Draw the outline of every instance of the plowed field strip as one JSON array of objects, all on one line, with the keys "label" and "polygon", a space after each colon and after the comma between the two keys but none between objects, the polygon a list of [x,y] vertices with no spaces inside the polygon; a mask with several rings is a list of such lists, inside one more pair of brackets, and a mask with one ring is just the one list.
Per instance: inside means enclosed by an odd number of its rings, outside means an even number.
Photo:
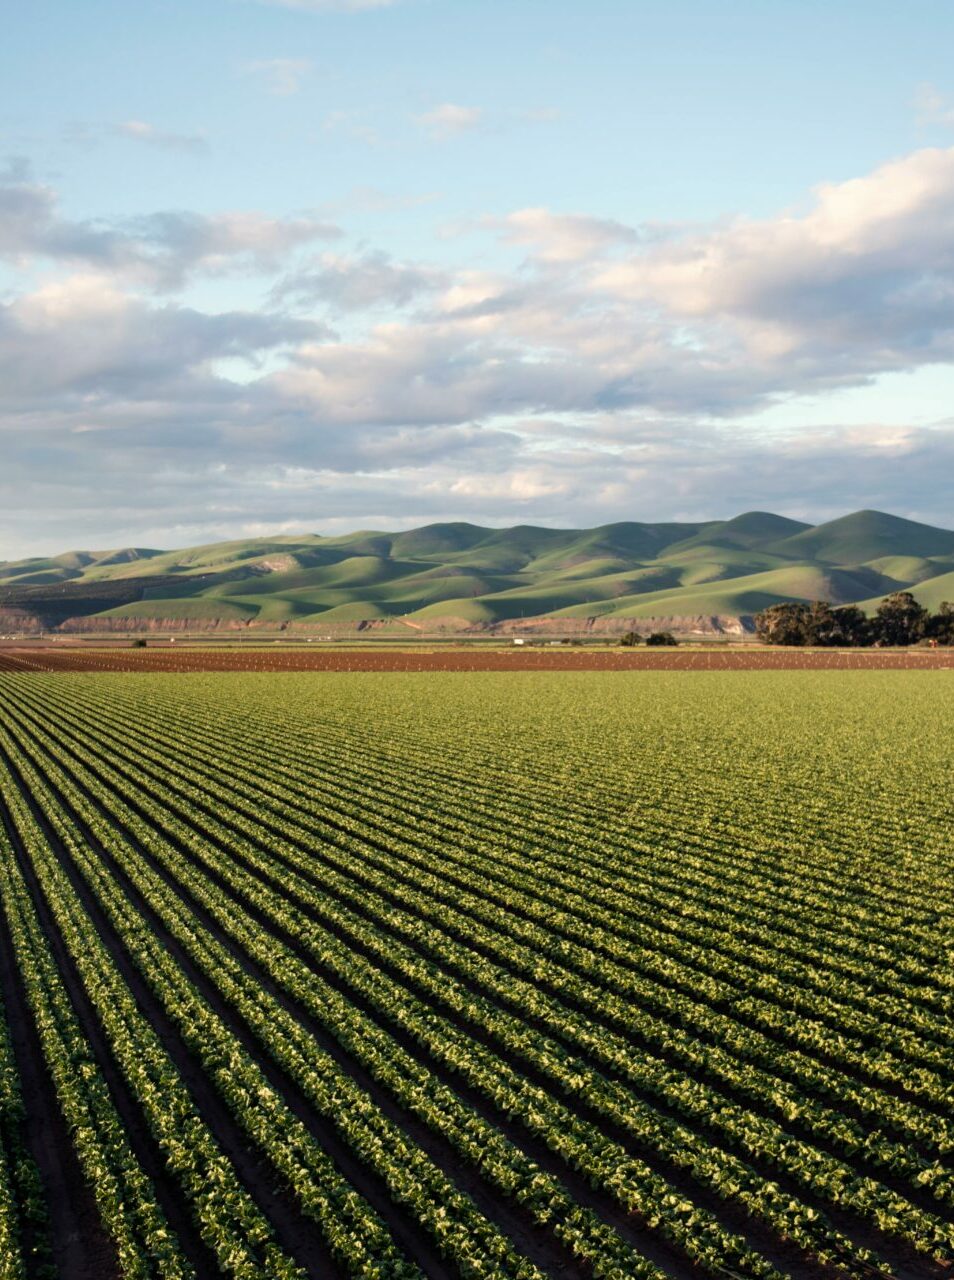
[{"label": "plowed field strip", "polygon": [[233,647],[224,651],[180,646],[133,650],[116,646],[97,649],[57,647],[0,648],[0,669],[15,670],[130,672],[281,672],[359,672],[602,671],[625,670],[714,671],[808,670],[926,670],[954,668],[954,650],[805,650],[791,649],[691,650],[680,652],[636,651],[620,649],[578,650],[503,649],[490,651],[409,649],[396,651],[359,649],[301,650]]}]

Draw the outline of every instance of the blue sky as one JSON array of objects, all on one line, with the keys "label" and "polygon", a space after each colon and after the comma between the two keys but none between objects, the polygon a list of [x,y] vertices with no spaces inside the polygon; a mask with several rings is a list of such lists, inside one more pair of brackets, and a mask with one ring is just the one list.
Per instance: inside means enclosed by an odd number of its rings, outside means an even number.
[{"label": "blue sky", "polygon": [[256,0],[72,4],[46,0],[9,19],[0,52],[0,473],[0,558],[76,545],[175,544],[250,533],[402,526],[443,518],[578,525],[612,519],[703,518],[759,506],[813,519],[871,505],[950,525],[954,435],[954,13],[948,3],[593,2],[416,0],[267,3]]}]

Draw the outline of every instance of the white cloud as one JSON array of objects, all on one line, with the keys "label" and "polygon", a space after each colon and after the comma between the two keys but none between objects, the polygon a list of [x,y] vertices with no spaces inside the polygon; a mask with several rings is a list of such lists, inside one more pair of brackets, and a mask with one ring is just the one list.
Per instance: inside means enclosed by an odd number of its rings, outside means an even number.
[{"label": "white cloud", "polygon": [[160,130],[150,123],[138,120],[128,120],[116,126],[115,132],[123,137],[160,149],[198,154],[208,152],[208,141],[200,134],[185,134]]},{"label": "white cloud", "polygon": [[865,177],[818,186],[811,209],[760,221],[739,219],[715,230],[690,231],[650,245],[620,260],[594,264],[589,284],[594,294],[617,298],[683,322],[686,336],[702,354],[734,343],[741,357],[751,360],[781,381],[787,376],[794,382],[861,379],[877,372],[954,359],[954,149],[925,149],[886,164]]},{"label": "white cloud", "polygon": [[415,122],[427,131],[432,139],[442,141],[480,127],[483,117],[482,108],[449,103],[444,103],[414,117]]},{"label": "white cloud", "polygon": [[234,272],[276,271],[288,255],[300,246],[341,235],[337,227],[313,218],[275,218],[256,212],[230,212],[209,216],[180,211],[167,211],[113,222],[65,220],[58,216],[56,194],[51,188],[33,181],[26,166],[17,165],[0,172],[0,256],[21,263],[40,258],[116,274],[133,283],[160,290],[177,289],[193,274],[219,275]]},{"label": "white cloud", "polygon": [[168,305],[156,308],[122,290],[107,275],[86,273],[51,282],[0,307],[0,406],[79,415],[81,420],[113,412],[121,403],[135,401],[157,404],[166,399],[187,401],[196,391],[196,378],[212,381],[205,371],[210,362],[225,358],[253,359],[263,352],[321,335],[321,326],[280,316],[247,312],[205,313],[191,308]]},{"label": "white cloud", "polygon": [[309,59],[301,58],[276,57],[245,62],[242,69],[245,73],[258,77],[265,86],[268,92],[276,96],[288,97],[298,93],[312,65]]},{"label": "white cloud", "polygon": [[[197,524],[195,512],[215,508],[208,536],[244,525],[323,517],[366,523],[373,513],[404,523],[444,516],[577,524],[612,518],[720,514],[757,506],[812,517],[864,506],[888,507],[942,523],[949,518],[949,478],[954,470],[954,423],[898,423],[750,425],[769,406],[836,388],[859,387],[887,372],[954,364],[954,150],[928,148],[854,179],[820,186],[804,209],[692,228],[630,228],[611,220],[532,207],[478,225],[526,251],[516,269],[488,269],[483,254],[455,266],[401,261],[366,246],[319,253],[308,246],[341,232],[312,218],[272,218],[260,213],[158,213],[117,221],[71,221],[58,213],[56,194],[19,163],[0,175],[0,252],[16,265],[38,258],[67,275],[13,292],[0,310],[0,527],[64,528],[64,546],[100,520],[101,541],[126,518],[169,530]],[[277,275],[265,311],[216,313],[150,301],[145,294],[192,277],[236,271]],[[275,312],[286,304],[334,309],[342,331]]]},{"label": "white cloud", "polygon": [[369,251],[357,256],[327,253],[303,265],[297,272],[286,276],[275,285],[270,296],[278,304],[292,302],[301,305],[326,304],[341,311],[360,311],[380,306],[402,307],[426,293],[433,293],[446,283],[446,275],[426,266],[396,262],[386,254]]},{"label": "white cloud", "polygon": [[938,124],[949,127],[954,127],[954,102],[939,91],[936,86],[926,83],[919,86],[915,95],[915,105],[918,121],[922,124]]},{"label": "white cloud", "polygon": [[508,242],[533,247],[542,260],[558,263],[578,261],[594,256],[605,250],[640,240],[639,232],[614,220],[578,215],[557,214],[545,208],[525,208],[514,212],[503,218],[486,220],[487,225],[499,228],[502,238]]}]

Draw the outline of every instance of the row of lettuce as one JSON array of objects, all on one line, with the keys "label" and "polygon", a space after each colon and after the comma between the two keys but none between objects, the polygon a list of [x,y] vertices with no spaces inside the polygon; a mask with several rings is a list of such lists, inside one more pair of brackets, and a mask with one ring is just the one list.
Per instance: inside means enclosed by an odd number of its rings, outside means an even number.
[{"label": "row of lettuce", "polygon": [[[732,831],[711,831],[698,851],[675,839],[670,860],[655,847],[651,884],[640,877],[639,859],[612,834],[602,845],[583,791],[560,808],[558,782],[508,790],[491,770],[475,783],[465,756],[450,762],[421,740],[403,743],[404,769],[353,726],[322,724],[320,738],[295,741],[293,712],[257,725],[253,750],[228,713],[156,683],[131,706],[116,705],[116,682],[5,682],[0,775],[16,841],[4,844],[4,904],[36,1019],[44,1018],[32,973],[62,994],[63,976],[84,991],[131,1102],[144,1113],[163,1163],[223,1275],[301,1274],[230,1162],[157,1031],[173,1029],[201,1065],[249,1146],[273,1169],[349,1275],[417,1275],[414,1240],[425,1240],[461,1275],[546,1275],[515,1243],[513,1223],[528,1218],[596,1276],[668,1275],[633,1236],[633,1223],[704,1274],[784,1276],[766,1237],[852,1275],[890,1272],[891,1243],[941,1259],[954,1253],[954,1182],[944,1160],[954,1148],[949,982],[930,983],[915,929],[906,934],[899,895],[885,887],[885,917],[900,919],[891,970],[870,964],[870,923],[852,919],[837,939],[804,906],[832,895],[823,873],[791,888],[790,931],[768,884],[744,908],[760,949],[732,921],[726,882],[748,872]],[[127,1275],[189,1275],[189,1266],[113,1116],[104,1111],[91,1126],[110,1160],[83,1159]],[[507,1211],[482,1211],[465,1189],[476,1178]],[[365,1180],[387,1192],[380,1212],[355,1188]],[[771,916],[778,938],[760,935],[758,909]],[[398,1221],[413,1223],[409,1246],[393,1236]],[[62,941],[59,964],[49,955],[49,932]],[[101,1087],[106,1058],[85,1079]],[[110,1194],[121,1176],[132,1191]]]}]

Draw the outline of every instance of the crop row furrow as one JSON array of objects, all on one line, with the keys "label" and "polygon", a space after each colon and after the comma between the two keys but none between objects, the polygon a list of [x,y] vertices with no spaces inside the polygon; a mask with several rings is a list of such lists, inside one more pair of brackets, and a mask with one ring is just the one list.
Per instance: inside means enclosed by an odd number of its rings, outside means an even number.
[{"label": "crop row furrow", "polygon": [[[714,858],[711,831],[706,831],[704,847],[686,828],[687,806],[671,816],[680,841],[672,853],[670,907],[678,914],[704,921],[714,909],[741,931],[741,940],[747,944],[760,941],[770,927],[777,947],[786,947],[786,929],[792,932],[787,952],[794,956],[805,955],[828,966],[839,964],[851,923],[840,918],[834,937],[822,930],[818,936],[828,944],[828,951],[812,951],[811,937],[805,938],[805,921],[809,914],[817,933],[819,919],[833,907],[831,893],[798,899],[789,919],[780,915],[779,884],[771,882],[771,910],[760,923],[758,905],[764,894],[752,901],[753,885],[759,885],[758,871],[766,865],[762,854],[753,866],[737,843],[731,846],[731,859],[721,864]],[[531,854],[553,864],[557,871],[571,871],[575,878],[592,876],[598,893],[625,883],[627,892],[642,892],[649,907],[670,882],[659,864],[660,842],[672,838],[659,824],[640,852],[650,856],[641,880],[633,882],[634,862],[620,858],[621,848],[640,853],[630,842],[631,832],[623,832],[609,845],[592,827],[578,830],[583,844],[572,844],[573,826],[562,812],[555,822],[549,810],[521,811],[518,798],[512,825],[517,831],[531,830],[537,835]],[[902,949],[882,945],[886,921],[879,907],[877,927],[859,935],[862,960],[845,959],[846,972],[869,986],[891,990],[891,983],[899,984],[906,997],[938,1002],[945,1017],[951,1010],[951,997],[945,989],[933,996],[929,985],[933,978],[954,991],[954,976],[938,969],[934,952],[925,964],[905,955]],[[340,769],[340,784],[354,785],[354,775],[343,772],[348,755],[348,740],[320,736],[304,755],[314,761],[328,754],[330,776]],[[476,811],[499,813],[498,835],[515,796],[520,796],[511,783],[485,794]],[[282,760],[289,754],[287,729],[273,740]],[[384,789],[401,792],[400,773],[393,772]],[[433,808],[451,807],[443,792],[434,798]],[[872,946],[876,946],[880,965],[872,970]],[[737,905],[722,901],[728,886]],[[693,857],[688,850],[694,843],[704,850]],[[557,849],[545,843],[550,835],[556,837]],[[789,854],[790,850],[776,848],[773,855]],[[699,906],[693,915],[690,904],[698,899]],[[568,848],[568,855],[560,856],[559,848]]]},{"label": "crop row furrow", "polygon": [[5,817],[0,833],[0,896],[26,994],[59,1103],[70,1128],[81,1165],[93,1189],[102,1220],[113,1241],[124,1276],[137,1280],[155,1276],[168,1280],[186,1280],[196,1274],[171,1234],[150,1182],[134,1154],[107,1085],[75,1013],[65,985],[52,957],[13,846]]},{"label": "crop row furrow", "polygon": [[[146,976],[159,984],[164,1006],[244,1124],[250,1137],[281,1170],[302,1197],[308,1211],[327,1217],[329,1208],[352,1219],[336,1226],[329,1222],[331,1240],[354,1275],[417,1275],[391,1251],[381,1226],[353,1190],[347,1191],[329,1207],[326,1195],[331,1169],[328,1161],[244,1051],[200,998],[148,929],[136,924],[139,918],[95,861],[85,855],[82,841],[66,827],[59,831],[85,875],[93,877],[107,911],[120,913],[115,924],[121,937],[138,942],[137,960]],[[405,1143],[400,1135],[327,1059],[316,1053],[306,1068],[298,1066],[312,1104],[341,1128],[352,1149],[381,1173],[396,1199],[423,1222],[464,1275],[537,1275],[530,1264],[517,1256],[418,1150]],[[258,1011],[256,1029],[262,1038],[271,1034],[270,1050],[277,1059],[281,1056],[274,1011]],[[33,772],[32,783],[41,792],[45,783]],[[476,1264],[481,1257],[489,1272]]]},{"label": "crop row furrow", "polygon": [[225,1274],[243,1278],[264,1273],[289,1279],[304,1274],[274,1241],[273,1229],[237,1176],[234,1167],[204,1123],[189,1090],[150,1023],[143,1014],[106,947],[97,934],[10,771],[8,738],[0,731],[5,756],[0,765],[7,802],[41,893],[72,963],[108,1039],[111,1052],[145,1116],[150,1129],[165,1158],[167,1168],[193,1206],[200,1232]]},{"label": "crop row furrow", "polygon": [[[392,726],[384,749],[380,735],[352,720],[330,721],[325,707],[320,718],[302,722],[296,708],[282,707],[282,726],[287,738],[293,723],[300,723],[318,745],[336,736],[358,743],[360,752],[381,757],[437,779],[440,787],[456,783],[478,791],[494,778],[494,790],[512,789],[516,797],[535,797],[545,802],[540,816],[556,810],[562,823],[571,812],[581,812],[614,840],[625,837],[633,822],[640,819],[641,806],[624,805],[620,798],[631,789],[632,781],[603,741],[591,743],[587,760],[600,762],[590,781],[589,795],[561,784],[559,771],[540,768],[539,737],[530,734],[527,749],[516,756],[512,744],[501,767],[493,763],[502,754],[498,745],[471,728],[451,760],[428,752],[418,733],[400,733]],[[770,842],[748,823],[732,824],[725,817],[740,792],[731,789],[721,770],[708,766],[696,776],[705,780],[693,790],[706,801],[703,839],[710,845],[724,835],[729,865],[745,864],[757,883],[765,879],[782,898],[794,892],[802,876],[816,877],[825,894],[818,899],[819,907],[833,915],[835,931],[849,930],[858,885],[843,873],[854,866],[857,856],[848,826],[844,826],[844,869],[839,869],[831,842],[838,834],[830,828],[832,814],[826,807],[819,810],[826,821],[825,862],[815,864],[804,846],[804,812],[818,804],[816,760],[806,773],[804,794],[797,794],[789,764],[781,806],[772,807],[773,830],[793,791],[788,824]],[[658,816],[679,818],[680,813],[667,808],[672,796],[685,792],[685,761],[673,752],[667,760],[655,755],[652,839],[665,838],[668,822],[656,822]],[[900,822],[896,809],[886,807],[871,826],[870,839],[882,843],[891,860],[875,865],[873,879],[865,882],[863,903],[878,886],[878,877],[907,864],[898,857]],[[935,895],[925,890],[914,863],[897,889],[897,916],[904,918],[919,900],[932,915],[944,909]],[[859,904],[856,914],[868,937],[877,933],[868,908]],[[892,921],[891,901],[878,895],[879,918]],[[750,769],[747,782],[755,787],[764,778]],[[780,856],[768,863],[762,855],[770,850]],[[954,895],[954,878],[944,882]],[[741,772],[737,764],[733,783]]]},{"label": "crop row furrow", "polygon": [[[444,860],[471,869],[479,862],[481,876],[488,875],[546,902],[565,904],[579,931],[596,943],[600,941],[593,919],[603,921],[616,942],[629,940],[661,950],[669,959],[690,962],[685,989],[694,990],[697,971],[740,990],[760,992],[781,1008],[793,1008],[836,1029],[843,1027],[865,1038],[868,1047],[881,1043],[886,1034],[896,1051],[915,1061],[922,1061],[943,1071],[952,1069],[950,1052],[933,1047],[931,1040],[954,1045],[948,1009],[942,1016],[921,1014],[909,1001],[885,997],[883,1017],[871,1016],[882,1005],[866,986],[803,962],[787,968],[775,949],[757,947],[748,936],[736,941],[728,931],[716,932],[710,910],[706,926],[666,915],[656,887],[635,902],[632,891],[625,894],[601,884],[586,892],[564,890],[565,879],[544,872],[541,859],[533,859],[532,870],[523,870],[529,839],[513,840],[505,824],[497,824],[495,845],[480,841],[470,832],[479,832],[478,816],[465,811],[452,823],[455,808],[445,795],[442,815],[423,803],[398,808],[393,799],[402,789],[397,777],[381,777],[376,788],[361,780],[356,769],[345,774],[340,764],[344,751],[335,752],[335,772],[319,770],[312,757],[310,767],[289,767],[292,751],[286,750],[280,780],[253,772],[248,759],[207,728],[201,738],[178,725],[175,736],[156,727],[155,718],[147,713],[152,749],[142,753],[164,766],[163,750],[188,748],[190,773],[197,779],[214,780],[224,766],[236,769],[233,784],[265,813],[306,815],[321,800],[340,805],[343,788],[365,817],[373,812],[378,829],[428,830],[432,838],[450,831],[456,846],[441,845]],[[109,724],[121,736],[122,725],[98,707],[98,725]],[[796,980],[779,982],[779,973]],[[606,953],[620,955],[618,944]],[[519,905],[520,898],[510,898],[508,905]],[[264,744],[277,750],[279,742]]]},{"label": "crop row furrow", "polygon": [[[706,1228],[706,1215],[678,1199],[674,1191],[665,1192],[663,1185],[636,1162],[625,1157],[614,1159],[612,1150],[603,1139],[594,1147],[586,1128],[566,1113],[553,1115],[554,1104],[542,1091],[528,1092],[526,1084],[514,1076],[505,1105],[512,1110],[516,1107],[523,1115],[532,1117],[536,1128],[553,1137],[562,1133],[562,1146],[575,1154],[577,1163],[582,1162],[589,1178],[597,1175],[602,1164],[601,1180],[611,1194],[622,1195],[627,1210],[631,1212],[637,1204],[647,1219],[651,1216],[650,1205],[672,1206],[672,1223],[663,1222],[663,1228],[683,1237],[681,1241],[700,1261],[717,1248],[734,1265],[744,1267],[747,1274],[758,1276],[776,1274],[743,1245],[733,1242],[732,1236],[714,1226]],[[500,1061],[492,1061],[482,1072],[484,1087],[491,1085],[498,1099],[507,1075]],[[691,1234],[679,1229],[679,1219],[688,1215]],[[845,1244],[834,1239],[835,1253],[842,1257],[845,1252]],[[762,1198],[768,1204],[772,1197],[764,1189]],[[637,1190],[641,1181],[647,1190],[641,1196]],[[598,1160],[595,1151],[603,1151]],[[811,1236],[811,1230],[800,1234]]]},{"label": "crop row furrow", "polygon": [[[499,931],[501,915],[478,897],[448,892],[441,879],[430,873],[419,851],[400,842],[369,841],[361,823],[349,820],[346,816],[326,813],[314,821],[323,840],[317,845],[304,838],[300,826],[286,825],[265,835],[266,842],[276,834],[294,838],[326,860],[331,856],[331,839],[346,849],[358,847],[362,856],[347,863],[343,869],[395,898],[410,902],[401,886],[418,896],[408,905],[415,911],[425,910],[425,900],[419,896],[421,888],[448,908],[441,915],[442,922],[461,920],[464,935],[478,923]],[[925,1135],[923,1115],[907,1106],[902,1099],[879,1093],[865,1106],[869,1088],[851,1086],[845,1077],[820,1063],[776,1046],[757,1030],[747,1033],[742,1025],[713,1013],[705,1004],[673,994],[666,985],[651,980],[638,991],[640,1004],[651,998],[657,1012],[691,1026],[694,1012],[708,1023],[708,1030],[722,1033],[723,1043],[747,1045],[742,1056],[768,1058],[776,1071],[817,1088],[820,1082],[834,1098],[847,1088],[852,1102],[873,1111],[879,1124],[885,1117],[915,1124],[930,1143],[944,1137],[945,1125],[940,1116],[931,1118]],[[547,936],[529,926],[525,928],[508,916],[506,935],[518,934],[517,940],[562,961],[568,960],[566,948],[554,947]],[[581,964],[579,956],[570,954],[571,972],[585,979],[595,971],[603,982],[606,967],[594,957],[587,965],[585,953]],[[247,833],[261,827],[261,815],[243,824],[240,820],[241,806],[233,799],[224,818]],[[192,801],[203,803],[186,769],[169,759],[166,772],[182,775]],[[945,1087],[939,1087],[928,1100],[945,1105]],[[892,1074],[890,1063],[879,1072],[890,1079]],[[618,986],[627,987],[627,977],[624,973]],[[361,844],[355,847],[354,829]],[[370,864],[382,869],[375,874]],[[413,866],[408,870],[408,853]]]}]

